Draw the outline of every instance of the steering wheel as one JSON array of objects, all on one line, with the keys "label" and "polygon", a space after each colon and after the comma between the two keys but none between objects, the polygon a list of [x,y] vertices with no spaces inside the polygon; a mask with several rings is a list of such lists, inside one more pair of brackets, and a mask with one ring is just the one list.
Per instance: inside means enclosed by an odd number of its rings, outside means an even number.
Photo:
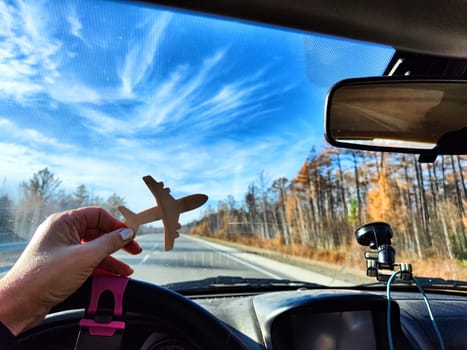
[{"label": "steering wheel", "polygon": [[[149,350],[184,349],[188,350],[199,349],[215,349],[236,350],[245,349],[244,345],[227,327],[223,322],[216,318],[191,300],[169,289],[136,280],[129,280],[123,296],[123,307],[126,325],[122,342],[122,349]],[[88,307],[91,294],[91,280],[89,279],[84,285],[66,300],[55,307],[44,321],[36,327],[25,332],[17,338],[21,349],[74,349],[80,328],[79,321],[83,318],[84,310]]]}]

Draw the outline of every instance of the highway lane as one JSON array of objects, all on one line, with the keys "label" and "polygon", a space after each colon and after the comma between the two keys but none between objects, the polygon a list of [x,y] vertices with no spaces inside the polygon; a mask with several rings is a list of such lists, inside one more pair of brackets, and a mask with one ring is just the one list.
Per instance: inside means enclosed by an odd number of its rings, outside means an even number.
[{"label": "highway lane", "polygon": [[[117,252],[113,255],[127,263],[135,270],[133,278],[159,284],[171,283],[208,278],[218,276],[233,276],[259,278],[288,279],[312,282],[327,285],[349,285],[347,283],[331,276],[326,276],[295,266],[280,262],[264,257],[187,235],[182,235],[176,239],[174,249],[167,252],[163,251],[163,234],[148,234],[136,238],[144,250],[141,254],[134,256],[122,251]],[[0,245],[0,277],[8,270],[20,254],[25,245],[24,241],[19,243]]]},{"label": "highway lane", "polygon": [[272,278],[276,279],[285,278],[312,282],[329,285],[344,285],[343,281],[336,280],[333,276],[325,276],[297,267],[236,249],[213,243],[194,237],[183,235],[176,239],[174,249],[167,252],[163,251],[163,234],[148,234],[137,238],[144,251],[135,257],[124,252],[119,252],[114,255],[132,266],[135,271],[133,278],[159,284],[163,284],[200,279],[217,276],[235,276],[259,278]]},{"label": "highway lane", "polygon": [[235,253],[227,253],[199,239],[195,239],[184,235],[176,239],[174,249],[167,252],[163,251],[163,234],[148,234],[150,235],[141,236],[137,239],[144,251],[139,255],[132,256],[124,252],[119,252],[114,255],[129,264],[135,271],[133,278],[139,279],[155,283],[161,284],[200,279],[221,275],[228,276],[256,277],[265,278],[280,278],[284,277],[252,264],[237,258]]}]

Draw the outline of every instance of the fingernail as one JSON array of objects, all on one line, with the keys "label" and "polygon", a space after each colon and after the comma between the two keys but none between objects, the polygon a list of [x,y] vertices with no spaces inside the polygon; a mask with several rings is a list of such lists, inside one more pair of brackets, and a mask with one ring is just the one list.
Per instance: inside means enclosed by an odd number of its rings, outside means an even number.
[{"label": "fingernail", "polygon": [[124,241],[132,239],[134,235],[134,231],[130,228],[126,228],[121,231],[120,232],[121,237]]}]

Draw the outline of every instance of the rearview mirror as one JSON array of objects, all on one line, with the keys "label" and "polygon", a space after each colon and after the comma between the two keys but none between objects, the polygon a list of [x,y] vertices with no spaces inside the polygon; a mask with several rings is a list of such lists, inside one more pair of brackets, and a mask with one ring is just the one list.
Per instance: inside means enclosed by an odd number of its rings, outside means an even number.
[{"label": "rearview mirror", "polygon": [[332,88],[327,99],[325,127],[326,138],[329,143],[338,147],[372,150],[421,154],[421,161],[434,161],[437,154],[467,154],[467,80],[434,80],[393,77],[379,77],[377,78],[351,79],[342,81]]}]

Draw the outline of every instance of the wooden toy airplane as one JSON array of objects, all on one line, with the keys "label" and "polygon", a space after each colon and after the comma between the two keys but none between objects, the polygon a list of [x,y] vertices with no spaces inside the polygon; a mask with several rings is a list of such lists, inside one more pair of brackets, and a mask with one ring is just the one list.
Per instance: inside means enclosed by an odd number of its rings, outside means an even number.
[{"label": "wooden toy airplane", "polygon": [[181,213],[195,209],[201,206],[207,201],[208,197],[203,194],[194,194],[178,199],[174,199],[170,193],[170,188],[164,188],[163,182],[157,182],[149,175],[142,178],[156,199],[158,206],[147,209],[137,214],[123,206],[119,206],[118,209],[125,219],[125,224],[136,232],[140,225],[162,219],[164,227],[164,250],[167,251],[172,249],[174,245],[174,241],[179,235],[178,231],[181,227],[178,220]]}]

